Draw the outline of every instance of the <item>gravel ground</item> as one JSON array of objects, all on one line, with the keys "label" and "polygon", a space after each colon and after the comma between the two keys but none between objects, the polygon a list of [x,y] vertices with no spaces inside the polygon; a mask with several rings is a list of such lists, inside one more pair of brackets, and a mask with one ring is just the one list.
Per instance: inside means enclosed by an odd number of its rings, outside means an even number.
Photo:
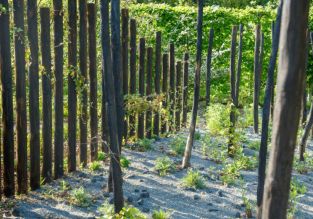
[{"label": "gravel ground", "polygon": [[[246,188],[246,196],[254,203],[256,199],[257,181],[257,171],[241,171],[242,178],[244,179],[244,185],[240,184],[228,187],[223,185],[218,178],[216,172],[212,171],[212,167],[220,168],[220,165],[203,158],[200,148],[199,140],[196,142],[191,161],[193,169],[197,169],[204,176],[206,188],[200,190],[183,188],[181,184],[181,178],[186,175],[187,170],[180,170],[161,178],[154,169],[155,159],[168,153],[168,148],[171,138],[163,138],[156,141],[153,145],[154,150],[146,152],[138,152],[126,149],[123,151],[123,155],[129,159],[131,163],[129,168],[124,170],[124,191],[125,199],[133,205],[137,207],[148,215],[154,210],[162,209],[171,212],[171,217],[175,219],[218,218],[236,218],[245,216],[245,208],[242,198],[242,186]],[[112,201],[112,194],[108,194],[104,190],[107,180],[107,163],[103,163],[101,170],[94,172],[84,169],[68,175],[62,179],[54,181],[47,185],[45,185],[39,190],[32,192],[27,196],[18,196],[16,201],[10,200],[6,200],[7,205],[11,205],[11,209],[2,213],[4,217],[12,215],[23,218],[95,218],[100,217],[99,207],[106,201]],[[299,199],[295,218],[313,218],[313,182],[313,172],[302,175],[295,173],[296,179],[307,187],[307,191],[305,195]],[[71,189],[82,187],[92,196],[92,205],[86,208],[76,206],[69,200]],[[246,134],[249,139],[257,139],[260,137],[250,133],[252,129],[248,129]],[[246,155],[252,155],[258,152],[246,148],[244,151]],[[65,192],[62,188],[65,182],[70,185],[70,190]],[[178,165],[181,161],[181,157],[170,157]],[[313,147],[313,142],[309,142],[308,150],[311,154]],[[206,130],[200,125],[201,130],[197,130],[203,135]],[[182,132],[181,135],[187,136],[186,132]]]}]

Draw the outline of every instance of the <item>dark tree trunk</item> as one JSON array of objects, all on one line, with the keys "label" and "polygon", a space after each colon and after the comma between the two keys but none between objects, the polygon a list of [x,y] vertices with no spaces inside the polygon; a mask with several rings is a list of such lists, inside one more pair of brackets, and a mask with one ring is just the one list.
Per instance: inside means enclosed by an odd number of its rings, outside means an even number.
[{"label": "dark tree trunk", "polygon": [[42,99],[43,97],[42,104],[43,102],[42,109],[43,125],[42,129],[43,147],[43,158],[42,177],[45,183],[49,183],[52,178],[52,97],[51,76],[52,78],[51,69],[52,66],[51,61],[51,53],[50,20],[50,8],[40,8],[41,28],[41,43],[42,65],[44,68],[44,74],[42,74]]},{"label": "dark tree trunk", "polygon": [[187,126],[187,122],[188,104],[188,88],[189,70],[189,55],[190,54],[186,53],[184,55],[184,64],[183,87],[183,108],[182,123],[183,127],[185,127]]},{"label": "dark tree trunk", "polygon": [[190,127],[189,134],[182,163],[182,168],[186,168],[190,166],[190,161],[194,138],[196,123],[198,107],[200,91],[200,83],[201,63],[202,43],[203,21],[203,0],[199,0],[198,2],[198,6],[197,37],[197,45],[196,66],[195,76],[194,87],[194,96],[192,114],[191,122]]},{"label": "dark tree trunk", "polygon": [[76,171],[76,146],[77,110],[77,95],[76,91],[77,69],[77,0],[68,0],[68,9],[69,17],[68,24],[69,28],[68,35],[68,172]]},{"label": "dark tree trunk", "polygon": [[113,179],[114,197],[115,213],[120,212],[124,205],[122,185],[122,174],[119,160],[120,158],[120,149],[118,136],[115,134],[118,132],[117,125],[118,125],[117,118],[116,103],[114,81],[114,77],[112,69],[112,63],[110,39],[110,33],[108,20],[108,15],[109,9],[108,4],[109,4],[108,0],[101,0],[101,37],[103,65],[103,68],[105,68],[105,75],[107,99],[108,113],[108,119],[110,138],[110,149],[112,176]]},{"label": "dark tree trunk", "polygon": [[[164,96],[164,101],[163,99],[162,105],[163,109],[167,109],[168,107],[168,79],[169,61],[169,55],[167,54],[163,54],[162,61],[162,92]],[[165,114],[163,114],[161,118],[161,133],[164,134],[167,132],[167,118]]]},{"label": "dark tree trunk", "polygon": [[170,117],[169,122],[169,131],[172,132],[173,132],[175,128],[174,129],[175,104],[175,48],[173,43],[170,44],[169,52],[170,50],[169,59],[169,86],[170,84],[169,91],[169,113]]},{"label": "dark tree trunk", "polygon": [[7,0],[0,0],[0,3],[5,10],[5,13],[0,13],[0,29],[3,31],[0,31],[0,55],[2,58],[2,65],[0,65],[1,76],[2,90],[2,114],[3,136],[3,164],[4,174],[3,178],[4,182],[4,188],[3,192],[6,197],[13,196],[15,192],[14,171],[14,137],[13,126],[14,128],[13,119],[12,78],[11,59],[10,41],[9,14],[9,8]]},{"label": "dark tree trunk", "polygon": [[242,56],[243,38],[243,26],[244,25],[240,24],[239,29],[239,44],[238,53],[237,70],[236,74],[235,91],[235,97],[234,104],[236,107],[237,109],[239,106],[239,96],[240,90],[241,72]]},{"label": "dark tree trunk", "polygon": [[313,125],[313,103],[312,101],[311,108],[309,114],[308,119],[305,126],[304,131],[304,133],[301,138],[300,143],[299,150],[300,148],[300,161],[304,161],[306,159],[304,158],[306,143],[307,145],[307,140],[308,138]]},{"label": "dark tree trunk", "polygon": [[258,178],[257,198],[257,202],[258,212],[257,211],[258,218],[261,218],[262,212],[262,204],[264,188],[266,166],[268,135],[268,129],[271,111],[271,106],[273,94],[274,80],[274,76],[276,65],[279,46],[280,28],[281,24],[282,8],[283,1],[281,1],[279,6],[277,10],[277,15],[275,25],[275,30],[272,43],[272,47],[269,66],[267,74],[267,80],[264,101],[262,115],[262,126],[261,141],[259,155]]},{"label": "dark tree trunk", "polygon": [[[130,21],[130,94],[136,94],[136,62],[137,58],[136,57],[137,53],[136,36],[137,29],[136,24],[136,20],[132,19]],[[136,121],[135,123],[136,117],[136,115],[132,114],[129,117],[129,123],[130,125],[129,130],[129,134],[130,136],[134,136],[135,134],[135,127]]]},{"label": "dark tree trunk", "polygon": [[[152,71],[153,49],[154,48],[150,47],[148,48],[147,49],[147,65],[146,72],[147,70],[146,79],[146,92],[147,100],[149,101],[151,100],[151,96],[152,78]],[[145,125],[146,129],[146,136],[147,138],[151,138],[152,136],[152,122],[152,112],[149,108],[146,113],[146,121]]]},{"label": "dark tree trunk", "polygon": [[182,64],[179,60],[176,65],[176,90],[175,95],[176,93],[175,100],[176,104],[175,115],[175,127],[176,131],[179,131],[181,126],[181,120],[182,102],[182,86],[181,88],[182,82],[182,77],[181,79],[182,73]]},{"label": "dark tree trunk", "polygon": [[[145,49],[145,40],[144,38],[140,38],[139,49],[139,93],[142,98],[145,94],[144,88],[145,78],[144,76],[145,72]],[[140,139],[144,138],[144,113],[139,113],[138,118],[138,126],[137,137]]]},{"label": "dark tree trunk", "polygon": [[213,44],[214,34],[214,30],[212,27],[210,30],[209,40],[209,44],[207,54],[207,58],[206,62],[207,66],[206,85],[206,106],[208,106],[209,105],[211,100],[210,98],[211,80],[211,68],[212,54]]},{"label": "dark tree trunk", "polygon": [[[157,32],[156,35],[155,57],[155,78],[154,82],[155,86],[155,93],[158,95],[160,95],[160,89],[161,63],[161,32]],[[158,111],[154,113],[153,133],[155,136],[159,136],[160,116],[159,112]]]},{"label": "dark tree trunk", "polygon": [[37,0],[27,0],[27,16],[28,32],[28,36],[30,51],[29,79],[29,101],[31,104],[29,105],[30,127],[31,136],[30,143],[30,161],[31,159],[30,167],[31,171],[30,178],[30,186],[32,190],[38,189],[40,186],[40,123],[39,100],[39,76],[38,53],[39,48],[38,45],[38,26],[37,22],[38,17],[37,6]]},{"label": "dark tree trunk", "polygon": [[63,7],[62,0],[53,0],[54,10],[54,45],[55,81],[55,103],[54,101],[55,109],[55,122],[54,145],[55,149],[54,152],[54,178],[57,179],[63,176],[64,172],[63,165],[64,160],[63,129]]},{"label": "dark tree trunk", "polygon": [[272,139],[272,148],[270,156],[268,173],[266,179],[263,201],[263,205],[262,218],[271,218],[282,219],[287,217],[287,211],[291,176],[294,153],[300,117],[302,95],[303,95],[305,65],[306,49],[306,31],[308,23],[309,4],[308,0],[301,1],[293,0],[288,1],[284,1],[282,17],[282,21],[280,42],[278,80],[277,91],[277,98],[275,104]]},{"label": "dark tree trunk", "polygon": [[26,78],[25,73],[25,48],[24,21],[24,0],[13,0],[14,22],[14,27],[20,30],[14,32],[15,52],[15,59],[16,81],[16,118],[17,122],[16,126],[17,134],[17,172],[18,194],[26,194],[28,189],[27,158],[27,126],[26,103],[26,89],[25,82]]},{"label": "dark tree trunk", "polygon": [[260,57],[260,51],[261,31],[259,23],[256,27],[255,34],[255,39],[254,58],[254,91],[253,104],[253,108],[254,128],[254,132],[257,133],[258,133],[259,116],[258,112],[259,112],[258,108],[259,102],[259,89],[260,79],[259,75]]},{"label": "dark tree trunk", "polygon": [[79,61],[80,77],[82,82],[81,93],[81,98],[80,119],[79,117],[80,123],[80,164],[86,167],[87,163],[87,136],[88,112],[87,114],[88,108],[88,104],[87,83],[88,85],[87,74],[87,5],[86,0],[79,0],[79,15],[80,19],[79,26]]},{"label": "dark tree trunk", "polygon": [[96,25],[96,9],[95,4],[89,2],[87,6],[88,10],[88,19],[89,51],[89,69],[90,91],[90,125],[91,141],[90,145],[91,157],[92,162],[97,159],[98,149],[98,124],[97,103],[98,105],[97,98],[97,60]]}]

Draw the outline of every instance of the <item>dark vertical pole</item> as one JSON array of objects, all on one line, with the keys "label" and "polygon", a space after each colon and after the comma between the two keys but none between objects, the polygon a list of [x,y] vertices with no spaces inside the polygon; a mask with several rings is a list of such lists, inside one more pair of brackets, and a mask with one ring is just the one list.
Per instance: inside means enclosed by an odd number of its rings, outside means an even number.
[{"label": "dark vertical pole", "polygon": [[254,88],[253,107],[254,127],[254,132],[257,133],[258,133],[258,129],[259,117],[258,113],[259,99],[259,86],[260,80],[259,76],[260,54],[260,50],[261,32],[259,23],[256,27],[255,34],[255,40],[254,59]]},{"label": "dark vertical pole", "polygon": [[206,85],[206,105],[207,107],[210,103],[210,98],[211,80],[211,70],[212,52],[213,44],[214,34],[214,30],[212,27],[210,30],[209,40],[209,44],[207,54],[207,58],[206,62],[207,66]]},{"label": "dark vertical pole", "polygon": [[90,120],[91,142],[90,146],[91,154],[91,160],[93,161],[97,159],[98,147],[98,126],[97,103],[97,64],[96,31],[96,9],[95,4],[89,2],[88,7],[88,24],[89,46],[89,68],[90,90]]},{"label": "dark vertical pole", "polygon": [[176,104],[175,113],[175,127],[176,131],[179,131],[181,126],[181,120],[182,102],[182,86],[181,88],[182,82],[182,77],[181,79],[182,73],[182,64],[179,60],[176,65],[176,86],[175,99]]},{"label": "dark vertical pole", "polygon": [[118,132],[117,125],[118,124],[117,119],[116,103],[114,82],[114,77],[112,69],[111,47],[110,43],[109,18],[108,14],[109,12],[109,0],[101,0],[100,8],[101,12],[101,40],[102,48],[103,68],[105,68],[105,78],[107,95],[108,117],[108,121],[110,136],[110,149],[112,153],[110,153],[111,161],[111,170],[113,182],[114,194],[114,198],[115,212],[117,213],[121,211],[124,205],[122,183],[123,185],[121,168],[119,163],[120,153],[119,139],[116,133]]},{"label": "dark vertical pole", "polygon": [[55,74],[55,103],[54,101],[55,107],[55,126],[54,143],[55,147],[54,154],[54,175],[55,179],[62,177],[64,173],[63,166],[64,155],[63,134],[63,7],[62,0],[53,0],[54,10],[54,50],[55,58],[54,56]]},{"label": "dark vertical pole", "polygon": [[87,163],[87,123],[88,117],[87,113],[88,109],[87,98],[87,46],[87,7],[86,0],[79,0],[79,15],[80,19],[79,28],[79,43],[80,47],[79,52],[79,65],[82,83],[81,98],[80,122],[80,163],[85,167]]},{"label": "dark vertical pole", "polygon": [[281,0],[279,6],[277,10],[277,15],[275,25],[272,29],[273,36],[269,67],[267,73],[267,80],[264,101],[263,109],[262,114],[262,126],[261,141],[259,153],[258,179],[257,196],[257,217],[261,219],[262,213],[262,202],[263,198],[265,177],[267,153],[268,133],[268,129],[271,112],[272,100],[273,96],[274,78],[275,69],[276,67],[277,57],[279,46],[279,42],[281,23],[282,9],[283,1]]},{"label": "dark vertical pole", "polygon": [[14,22],[14,27],[20,31],[14,31],[15,53],[15,59],[16,81],[16,103],[17,117],[16,115],[17,122],[16,126],[17,132],[17,153],[18,157],[17,164],[17,175],[18,189],[18,193],[25,194],[27,193],[28,186],[27,161],[27,125],[26,104],[25,67],[25,46],[24,23],[24,0],[13,0]]},{"label": "dark vertical pole", "polygon": [[43,114],[43,125],[42,129],[43,141],[43,158],[42,177],[45,183],[50,182],[52,178],[52,99],[51,76],[52,78],[51,71],[52,66],[51,62],[50,29],[50,8],[40,8],[41,26],[41,44],[42,64],[44,68],[44,71],[42,75],[42,98],[43,98],[42,102],[43,104],[42,108]]},{"label": "dark vertical pole", "polygon": [[[162,61],[162,92],[164,96],[164,101],[163,99],[162,105],[163,109],[167,109],[168,107],[168,80],[169,62],[169,55],[167,54],[163,54]],[[163,114],[162,113],[161,122],[161,133],[164,134],[167,132],[167,115]]]},{"label": "dark vertical pole", "polygon": [[111,31],[112,53],[112,65],[114,77],[114,81],[116,93],[115,99],[116,98],[117,109],[118,133],[119,141],[119,145],[121,148],[122,144],[124,119],[123,92],[123,75],[121,67],[121,53],[120,26],[120,0],[116,0],[111,2]]},{"label": "dark vertical pole", "polygon": [[[275,90],[275,76],[274,79],[272,90],[271,105],[271,121],[273,121],[274,104]],[[273,21],[271,27],[271,31],[272,35],[271,33],[272,39],[272,47],[274,43],[275,32],[276,26],[276,22]],[[274,68],[274,72],[275,74],[275,70]],[[277,57],[276,58],[277,60]]]},{"label": "dark vertical pole", "polygon": [[38,53],[39,48],[38,45],[38,27],[37,20],[38,16],[37,7],[37,0],[27,0],[27,16],[28,32],[28,36],[30,51],[29,79],[29,101],[31,104],[29,105],[30,127],[31,136],[30,143],[30,170],[30,186],[32,190],[34,190],[40,187],[40,124],[39,101],[39,76]]},{"label": "dark vertical pole", "polygon": [[[2,178],[3,174],[2,176],[3,173],[2,166],[2,160],[1,158],[3,157],[2,150],[2,145],[0,142],[0,202],[2,199],[3,189],[2,185],[3,186],[2,182],[3,176]],[[0,74],[1,76],[2,65],[3,63],[1,53],[1,42],[0,45]],[[1,133],[1,128],[0,131],[0,139],[2,138]]]},{"label": "dark vertical pole", "polygon": [[[128,94],[129,86],[129,79],[128,61],[129,56],[128,58],[129,34],[129,13],[128,9],[122,9],[122,62],[123,82],[123,95],[127,95]],[[126,141],[127,138],[128,124],[128,120],[125,116],[124,123],[123,136]]]},{"label": "dark vertical pole", "polygon": [[0,69],[1,73],[2,93],[2,107],[3,141],[3,167],[4,178],[3,176],[4,184],[4,190],[3,192],[6,197],[13,196],[15,192],[14,171],[14,150],[13,113],[12,80],[11,57],[10,41],[9,14],[9,6],[7,0],[0,0],[0,3],[5,11],[0,14],[0,29],[3,31],[0,31],[0,55],[2,58],[2,64]]},{"label": "dark vertical pole", "polygon": [[[136,36],[136,20],[132,19],[130,21],[130,94],[135,94],[136,92],[136,57],[137,53]],[[129,122],[130,126],[129,129],[129,134],[130,136],[134,136],[135,134],[135,118],[136,118],[134,114],[133,114],[129,116]]]},{"label": "dark vertical pole", "polygon": [[187,118],[188,108],[187,103],[188,105],[188,88],[189,70],[189,55],[190,54],[186,53],[184,55],[184,61],[183,84],[183,108],[182,123],[183,127],[186,127],[187,123]]},{"label": "dark vertical pole", "polygon": [[194,83],[194,98],[193,103],[192,116],[190,125],[189,134],[187,141],[183,159],[182,166],[184,168],[186,168],[190,166],[190,161],[192,149],[194,141],[194,137],[196,124],[198,108],[200,92],[200,82],[201,66],[202,46],[203,24],[203,0],[198,0],[198,8],[197,29],[197,46],[196,63],[196,67]]},{"label": "dark vertical pole", "polygon": [[[156,38],[155,55],[155,72],[154,79],[155,93],[158,95],[160,95],[160,85],[161,67],[161,32],[158,31],[156,34]],[[160,116],[159,112],[157,110],[154,115],[153,129],[153,133],[155,136],[159,136]]]},{"label": "dark vertical pole", "polygon": [[172,132],[174,131],[174,124],[175,106],[175,48],[173,43],[170,44],[169,64],[170,84],[169,91],[170,113],[169,127],[169,131]]},{"label": "dark vertical pole", "polygon": [[[140,38],[139,49],[139,93],[142,98],[145,94],[144,87],[145,79],[144,75],[145,71],[145,50],[145,40],[144,38]],[[139,139],[144,138],[144,113],[140,113],[138,116],[138,127],[137,136]]]},{"label": "dark vertical pole", "polygon": [[[147,48],[147,64],[146,73],[147,71],[146,78],[146,92],[147,100],[151,100],[151,96],[152,78],[152,69],[153,49],[154,48],[151,47]],[[146,115],[146,121],[145,125],[146,129],[146,136],[147,138],[151,138],[152,136],[151,124],[152,118],[152,112],[151,110],[147,110]]]},{"label": "dark vertical pole", "polygon": [[239,96],[240,90],[241,72],[242,56],[243,38],[243,26],[244,25],[240,24],[239,29],[239,44],[238,53],[237,70],[236,74],[235,91],[235,99],[234,104],[238,109],[239,105]]},{"label": "dark vertical pole", "polygon": [[77,95],[76,91],[77,69],[77,0],[68,0],[68,12],[69,16],[68,23],[69,28],[68,35],[68,171],[71,172],[76,170],[76,145],[77,111]]}]

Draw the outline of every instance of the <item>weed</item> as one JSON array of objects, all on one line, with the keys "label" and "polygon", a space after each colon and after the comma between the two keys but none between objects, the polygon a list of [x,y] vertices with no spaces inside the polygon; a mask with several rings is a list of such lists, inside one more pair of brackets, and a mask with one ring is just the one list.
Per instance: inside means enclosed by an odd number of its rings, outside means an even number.
[{"label": "weed", "polygon": [[196,131],[194,135],[195,140],[200,140],[201,139],[201,135],[199,131]]},{"label": "weed", "polygon": [[227,135],[229,131],[230,123],[229,114],[230,116],[230,107],[225,105],[219,104],[215,104],[209,106],[206,113],[206,119],[207,127],[210,133],[214,135]]},{"label": "weed", "polygon": [[98,153],[97,160],[100,161],[105,161],[108,157],[109,156],[105,153],[101,151],[99,152]]},{"label": "weed", "polygon": [[192,188],[201,189],[205,188],[204,178],[201,176],[200,172],[191,170],[190,169],[187,173],[187,175],[181,180],[183,181],[182,185],[185,187]]},{"label": "weed", "polygon": [[176,136],[171,142],[170,145],[171,151],[174,156],[178,156],[178,155],[182,156],[184,154],[186,142],[186,138],[180,136]]},{"label": "weed", "polygon": [[128,168],[131,162],[125,157],[123,156],[121,156],[120,160],[120,164],[122,168]]},{"label": "weed", "polygon": [[74,204],[80,207],[89,207],[91,204],[91,197],[86,191],[83,187],[79,187],[81,188],[75,189],[73,190],[71,194],[72,199],[74,203]]},{"label": "weed", "polygon": [[91,163],[89,167],[90,170],[92,171],[96,171],[100,170],[101,167],[101,163],[99,161],[95,161]]},{"label": "weed", "polygon": [[62,180],[61,182],[60,180],[61,191],[67,191],[71,189],[70,184],[64,180]]},{"label": "weed", "polygon": [[260,147],[260,141],[248,141],[247,144],[248,148],[254,150],[259,151]]},{"label": "weed", "polygon": [[169,219],[170,217],[170,213],[162,210],[158,210],[153,211],[152,215],[152,219]]},{"label": "weed", "polygon": [[227,164],[224,166],[220,173],[221,177],[221,179],[224,185],[231,185],[235,184],[237,180],[240,176],[239,168],[238,167],[234,161],[233,163]]},{"label": "weed", "polygon": [[227,148],[224,146],[219,146],[218,142],[216,140],[212,140],[208,135],[206,135],[201,139],[202,155],[208,157],[208,159],[213,161],[217,163],[224,163],[227,158]]},{"label": "weed", "polygon": [[168,174],[173,168],[174,163],[173,162],[169,157],[165,156],[164,157],[160,157],[156,159],[155,168],[156,172],[157,170],[160,176],[164,176]]},{"label": "weed", "polygon": [[297,210],[296,206],[299,199],[301,197],[307,192],[307,188],[305,185],[301,184],[297,181],[294,179],[292,179],[290,187],[289,203],[288,214],[288,218],[293,218],[293,217]]},{"label": "weed", "polygon": [[134,145],[134,148],[132,148],[142,152],[152,150],[152,144],[153,144],[155,140],[154,139],[150,139],[144,138],[145,139],[141,139],[137,141]]},{"label": "weed", "polygon": [[106,219],[146,219],[146,216],[140,212],[140,210],[134,207],[128,206],[126,206],[117,214],[114,213],[114,206],[109,204],[110,203],[106,202],[98,209],[101,214],[102,214],[101,218]]}]

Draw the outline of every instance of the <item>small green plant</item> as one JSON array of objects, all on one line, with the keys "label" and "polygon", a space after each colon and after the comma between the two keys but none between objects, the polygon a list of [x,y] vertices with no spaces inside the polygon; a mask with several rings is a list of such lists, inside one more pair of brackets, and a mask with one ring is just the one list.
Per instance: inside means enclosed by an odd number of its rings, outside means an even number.
[{"label": "small green plant", "polygon": [[100,170],[101,167],[101,163],[99,161],[95,161],[91,163],[89,167],[90,170],[92,171],[96,171]]},{"label": "small green plant", "polygon": [[99,212],[102,214],[101,218],[106,219],[147,219],[145,215],[144,214],[140,212],[140,210],[134,207],[130,206],[126,206],[117,214],[114,213],[114,206],[109,204],[110,203],[106,202],[99,208]]},{"label": "small green plant", "polygon": [[122,168],[128,168],[130,164],[130,162],[125,156],[121,156],[120,160],[120,164]]},{"label": "small green plant", "polygon": [[238,167],[235,162],[227,164],[226,164],[223,168],[220,173],[221,177],[220,177],[224,185],[231,185],[235,184],[238,179],[240,176],[239,168]]},{"label": "small green plant", "polygon": [[170,213],[162,210],[154,210],[152,214],[152,219],[170,219]]},{"label": "small green plant", "polygon": [[164,157],[160,157],[156,159],[155,168],[156,172],[157,170],[160,176],[164,176],[168,174],[173,168],[174,163],[169,157],[165,156]]},{"label": "small green plant", "polygon": [[221,135],[223,136],[228,134],[230,125],[230,121],[229,117],[230,113],[230,107],[226,105],[227,106],[220,104],[213,104],[208,107],[206,114],[206,121],[207,127],[210,133],[214,135]]},{"label": "small green plant", "polygon": [[293,217],[297,210],[296,206],[300,197],[302,197],[307,191],[307,187],[304,185],[298,182],[297,180],[293,179],[292,179],[290,187],[289,203],[288,214],[288,218],[293,218]]},{"label": "small green plant", "polygon": [[201,135],[199,131],[196,131],[194,136],[195,140],[200,140],[201,139]]},{"label": "small green plant", "polygon": [[61,190],[63,191],[67,191],[71,189],[69,188],[71,188],[69,183],[64,180],[60,181]]},{"label": "small green plant", "polygon": [[186,138],[179,136],[175,136],[175,138],[171,141],[170,146],[171,152],[174,156],[178,156],[178,155],[182,156],[184,154],[186,142]]},{"label": "small green plant", "polygon": [[203,156],[208,157],[208,159],[213,161],[217,163],[224,163],[227,158],[227,147],[226,147],[223,145],[219,146],[217,141],[210,138],[210,136],[206,135],[201,139],[201,143],[202,152]]},{"label": "small green plant", "polygon": [[181,180],[183,181],[182,184],[184,187],[192,188],[201,189],[205,188],[204,178],[202,176],[199,171],[188,170],[187,175]]},{"label": "small green plant", "polygon": [[249,157],[242,155],[235,157],[235,165],[239,168],[237,169],[244,170],[251,170],[255,169],[257,165],[257,161],[255,157]]},{"label": "small green plant", "polygon": [[247,189],[246,191],[246,187],[245,189],[243,185],[244,184],[243,180],[241,184],[242,190],[242,197],[243,203],[245,207],[245,213],[247,218],[252,218],[252,205],[253,205],[252,203],[246,195]]},{"label": "small green plant", "polygon": [[248,148],[254,150],[259,151],[260,147],[260,141],[248,141],[247,144]]},{"label": "small green plant", "polygon": [[108,157],[108,156],[105,152],[99,151],[101,152],[98,152],[97,160],[100,161],[105,161]]},{"label": "small green plant", "polygon": [[73,190],[71,194],[72,199],[74,204],[80,207],[89,207],[91,204],[91,197],[83,187],[79,187],[81,188],[75,189]]},{"label": "small green plant", "polygon": [[141,139],[137,141],[139,142],[135,143],[135,148],[140,151],[145,152],[143,151],[148,151],[152,149],[152,144],[153,144],[155,140],[154,139],[150,139],[144,138],[145,139]]}]

